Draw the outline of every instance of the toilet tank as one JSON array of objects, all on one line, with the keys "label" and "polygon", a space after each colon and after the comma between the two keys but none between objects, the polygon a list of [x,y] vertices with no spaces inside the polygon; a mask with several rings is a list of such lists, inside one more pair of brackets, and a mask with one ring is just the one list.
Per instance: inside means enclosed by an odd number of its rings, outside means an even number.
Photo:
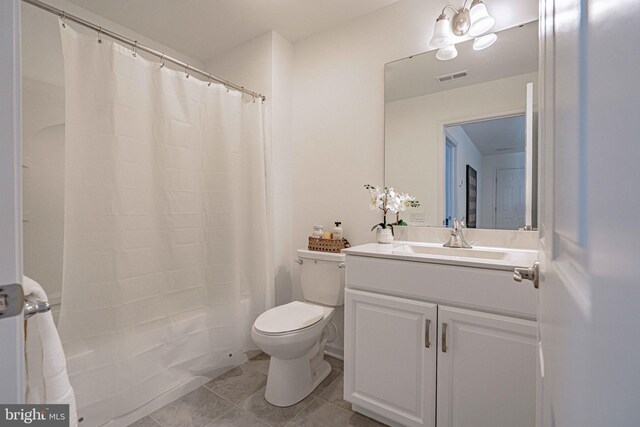
[{"label": "toilet tank", "polygon": [[328,306],[342,306],[344,302],[345,270],[344,265],[346,258],[344,254],[336,253],[326,253],[299,249],[298,252],[299,261],[302,261],[299,267],[299,274],[304,298],[308,301]]}]

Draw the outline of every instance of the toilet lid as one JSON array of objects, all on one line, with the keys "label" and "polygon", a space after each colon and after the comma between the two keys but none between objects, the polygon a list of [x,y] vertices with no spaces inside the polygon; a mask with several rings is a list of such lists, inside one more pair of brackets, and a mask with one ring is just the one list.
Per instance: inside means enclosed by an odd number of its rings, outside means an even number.
[{"label": "toilet lid", "polygon": [[255,328],[262,332],[272,334],[290,332],[311,326],[321,320],[324,316],[324,312],[323,307],[298,301],[295,301],[290,303],[273,308],[267,311],[258,317],[254,324]]}]

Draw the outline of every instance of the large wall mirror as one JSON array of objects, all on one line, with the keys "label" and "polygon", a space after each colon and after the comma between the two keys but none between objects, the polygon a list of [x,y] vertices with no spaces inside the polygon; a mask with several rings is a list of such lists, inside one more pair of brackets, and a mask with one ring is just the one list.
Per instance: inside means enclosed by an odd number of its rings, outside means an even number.
[{"label": "large wall mirror", "polygon": [[468,227],[495,229],[518,229],[537,226],[536,210],[537,186],[537,141],[538,21],[499,31],[497,41],[489,48],[479,51],[473,50],[473,40],[457,44],[458,56],[450,61],[437,60],[435,50],[385,64],[385,185],[416,196],[421,205],[404,213],[405,221],[414,226],[450,226],[453,218],[464,219]]}]

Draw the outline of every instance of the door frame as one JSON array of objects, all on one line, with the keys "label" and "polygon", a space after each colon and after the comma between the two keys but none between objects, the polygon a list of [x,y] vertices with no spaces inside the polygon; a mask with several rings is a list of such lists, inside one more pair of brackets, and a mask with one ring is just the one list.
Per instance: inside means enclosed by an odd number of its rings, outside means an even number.
[{"label": "door frame", "polygon": [[[21,104],[21,65],[20,0],[0,0],[0,55],[3,59],[0,64],[0,150],[0,219],[0,285],[21,284],[23,271],[22,260],[21,141],[22,137]],[[0,320],[0,361],[0,404],[24,403],[25,390],[24,351],[24,325],[22,312],[16,316]]]},{"label": "door frame", "polygon": [[[457,150],[458,142],[452,137],[445,134],[445,203],[445,218],[443,224],[444,227],[449,227],[453,226],[448,221],[454,216],[457,209],[457,193],[456,189],[457,185],[456,175],[457,167]],[[446,161],[446,152],[450,152],[449,162]],[[448,200],[449,208],[447,212],[447,200]],[[447,189],[447,182],[449,183],[449,187]]]}]

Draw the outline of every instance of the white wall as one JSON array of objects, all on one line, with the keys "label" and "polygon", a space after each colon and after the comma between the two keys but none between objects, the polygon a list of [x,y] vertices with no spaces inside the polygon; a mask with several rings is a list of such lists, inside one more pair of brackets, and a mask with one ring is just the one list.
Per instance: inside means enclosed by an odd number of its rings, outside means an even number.
[{"label": "white wall", "polygon": [[488,155],[484,156],[482,160],[483,164],[482,187],[482,199],[490,202],[480,204],[482,211],[481,216],[482,220],[479,223],[479,228],[495,228],[495,210],[493,209],[495,205],[495,182],[497,169],[516,168],[525,168],[525,152],[519,153],[515,153]]},{"label": "white wall", "polygon": [[[442,132],[443,126],[448,123],[457,123],[484,118],[505,112],[524,111],[526,103],[526,82],[537,82],[537,72],[521,75],[422,96],[390,102],[386,104],[385,132],[385,150],[386,154],[385,175],[388,184],[416,196],[421,203],[420,209],[425,212],[424,225],[441,226],[444,218],[444,140]],[[458,205],[464,211],[464,198],[458,198]]]},{"label": "white wall", "polygon": [[[402,0],[363,17],[336,27],[294,45],[293,116],[294,177],[293,196],[293,248],[305,248],[312,224],[323,224],[327,227],[337,220],[342,221],[346,238],[354,245],[374,241],[374,235],[370,230],[371,226],[381,220],[379,214],[368,209],[368,196],[363,187],[366,183],[382,185],[384,178],[384,63],[428,50],[428,42],[436,19],[446,1]],[[492,13],[496,13],[499,24],[495,26],[496,31],[534,20],[538,18],[538,0],[519,0],[492,3]],[[330,346],[337,352],[342,351],[342,337]],[[294,283],[294,298],[302,299],[301,290],[298,283]]]},{"label": "white wall", "polygon": [[64,226],[64,88],[55,85],[25,78],[23,82],[23,158],[22,162],[23,194],[24,273],[40,283],[46,291],[50,302],[53,306],[54,316],[58,315],[62,289],[63,248]]},{"label": "white wall", "polygon": [[475,169],[477,173],[477,197],[476,224],[480,224],[481,213],[480,209],[483,201],[481,197],[483,188],[482,177],[484,176],[483,163],[483,157],[480,151],[461,126],[453,126],[446,129],[446,134],[457,144],[456,151],[456,191],[456,209],[453,213],[453,218],[469,220],[466,216],[466,197],[467,191],[466,166],[469,165]]},{"label": "white wall", "polygon": [[219,76],[258,91],[267,97],[265,104],[265,125],[270,152],[271,174],[269,178],[271,207],[272,211],[276,306],[292,301],[292,256],[291,258],[293,197],[292,190],[292,158],[291,137],[293,45],[275,32],[269,32],[241,46],[207,61],[206,68]]},{"label": "white wall", "polygon": [[292,257],[293,231],[293,143],[291,127],[293,110],[292,105],[293,81],[293,45],[278,34],[273,32],[272,117],[272,153],[274,224],[274,247],[276,284],[276,305],[292,301],[293,285]]}]

